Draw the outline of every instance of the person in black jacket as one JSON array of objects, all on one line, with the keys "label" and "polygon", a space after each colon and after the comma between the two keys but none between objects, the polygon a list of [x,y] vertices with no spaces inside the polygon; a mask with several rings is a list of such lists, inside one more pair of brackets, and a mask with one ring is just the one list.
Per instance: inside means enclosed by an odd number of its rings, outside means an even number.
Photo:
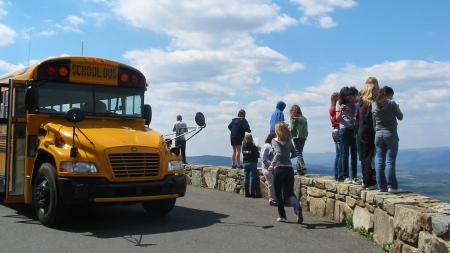
[{"label": "person in black jacket", "polygon": [[231,133],[230,134],[231,145],[233,149],[232,156],[232,168],[238,168],[236,167],[243,168],[240,164],[240,156],[242,145],[243,140],[246,132],[250,133],[251,131],[248,123],[246,119],[245,118],[245,114],[246,116],[245,110],[241,109],[238,113],[238,117],[233,119],[228,126],[228,130],[229,129]]},{"label": "person in black jacket", "polygon": [[375,130],[373,126],[372,104],[378,93],[379,89],[378,80],[374,77],[369,77],[360,92],[359,111],[359,125],[357,133],[357,144],[359,156],[361,162],[361,166],[363,178],[362,186],[367,189],[376,189],[375,169],[373,165],[373,160],[375,156]]},{"label": "person in black jacket", "polygon": [[243,161],[245,176],[244,180],[245,190],[245,197],[256,197],[257,177],[258,173],[257,172],[257,167],[258,159],[260,156],[259,148],[255,145],[251,134],[247,134],[244,139],[242,153],[243,151]]}]

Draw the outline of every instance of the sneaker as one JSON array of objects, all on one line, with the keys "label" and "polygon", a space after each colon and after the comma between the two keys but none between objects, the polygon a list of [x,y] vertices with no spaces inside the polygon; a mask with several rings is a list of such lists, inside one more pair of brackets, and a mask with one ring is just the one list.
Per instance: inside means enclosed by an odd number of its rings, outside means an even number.
[{"label": "sneaker", "polygon": [[236,168],[243,169],[243,165],[238,165],[240,166],[236,166],[238,167]]},{"label": "sneaker", "polygon": [[270,206],[277,206],[277,202],[274,200],[270,200],[269,203]]},{"label": "sneaker", "polygon": [[364,189],[367,190],[375,190],[376,188],[376,186],[374,185],[370,186],[365,186]]},{"label": "sneaker", "polygon": [[360,179],[355,177],[356,178],[353,178],[352,182],[353,184],[357,184],[360,185],[362,183]]},{"label": "sneaker", "polygon": [[236,169],[238,167],[236,165],[232,165],[231,167],[232,169]]},{"label": "sneaker", "polygon": [[286,222],[286,218],[279,217],[275,220],[278,222]]},{"label": "sneaker", "polygon": [[387,190],[385,189],[378,189],[379,192],[387,192]]},{"label": "sneaker", "polygon": [[398,189],[393,188],[389,187],[388,190],[389,193],[398,193],[399,192]]},{"label": "sneaker", "polygon": [[344,183],[349,184],[351,184],[353,180],[349,178],[346,178],[344,181]]}]

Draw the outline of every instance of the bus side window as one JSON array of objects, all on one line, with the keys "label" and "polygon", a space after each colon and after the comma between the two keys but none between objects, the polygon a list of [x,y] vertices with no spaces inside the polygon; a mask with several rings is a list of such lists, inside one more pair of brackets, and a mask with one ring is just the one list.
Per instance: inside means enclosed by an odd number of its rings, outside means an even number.
[{"label": "bus side window", "polygon": [[15,89],[15,115],[18,116],[24,116],[26,115],[25,98],[25,93],[26,91],[25,86],[17,86]]},{"label": "bus side window", "polygon": [[8,108],[9,90],[8,92],[7,88],[2,88],[2,93],[1,91],[2,96],[0,108],[0,118],[2,118],[6,119],[8,116]]}]

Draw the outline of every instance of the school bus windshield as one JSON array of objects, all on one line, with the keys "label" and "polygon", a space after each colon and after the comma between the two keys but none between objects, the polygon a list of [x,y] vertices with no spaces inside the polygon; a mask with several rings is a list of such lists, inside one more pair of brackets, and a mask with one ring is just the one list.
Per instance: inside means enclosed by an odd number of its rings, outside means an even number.
[{"label": "school bus windshield", "polygon": [[95,116],[128,117],[142,117],[142,111],[144,90],[140,89],[113,86],[85,85],[76,85],[67,83],[47,82],[39,86],[39,113],[48,114],[61,114],[72,108],[79,108],[84,111],[87,115]]}]

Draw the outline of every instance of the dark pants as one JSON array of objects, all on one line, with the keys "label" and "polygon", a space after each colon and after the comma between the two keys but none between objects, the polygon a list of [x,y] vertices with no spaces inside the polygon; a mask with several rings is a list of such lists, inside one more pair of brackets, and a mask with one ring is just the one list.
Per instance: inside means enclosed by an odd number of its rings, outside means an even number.
[{"label": "dark pants", "polygon": [[279,217],[286,218],[286,212],[285,214],[284,204],[285,200],[283,198],[283,188],[285,189],[286,193],[285,197],[290,199],[291,205],[294,209],[299,208],[298,200],[295,195],[293,191],[294,181],[294,173],[292,167],[282,166],[284,167],[277,167],[274,171],[274,184],[275,192],[277,199]]},{"label": "dark pants", "polygon": [[184,140],[176,140],[175,142],[175,146],[180,147],[182,159],[182,162],[186,164],[187,163],[186,158],[185,149],[186,151],[186,141]]},{"label": "dark pants", "polygon": [[[351,128],[341,128],[339,131],[339,135],[341,143],[340,146],[340,162],[338,178],[340,179],[349,178],[353,179],[357,177],[357,153],[356,144],[355,131]],[[349,158],[351,152],[351,174],[349,174]]]},{"label": "dark pants", "polygon": [[358,149],[359,158],[361,162],[361,166],[364,185],[368,186],[372,186],[376,185],[376,175],[375,170],[373,166],[373,160],[375,156],[375,133],[367,133],[367,134],[359,132],[357,137]]},{"label": "dark pants", "polygon": [[296,152],[297,158],[297,163],[296,168],[297,170],[301,170],[305,169],[305,164],[303,156],[303,150],[306,140],[307,139],[295,138],[293,139],[294,147]]},{"label": "dark pants", "polygon": [[243,164],[245,176],[244,180],[245,196],[248,197],[253,196],[251,197],[256,197],[256,190],[257,184],[256,186],[257,179],[256,181],[257,173],[257,163],[251,162],[253,163],[245,163]]}]

